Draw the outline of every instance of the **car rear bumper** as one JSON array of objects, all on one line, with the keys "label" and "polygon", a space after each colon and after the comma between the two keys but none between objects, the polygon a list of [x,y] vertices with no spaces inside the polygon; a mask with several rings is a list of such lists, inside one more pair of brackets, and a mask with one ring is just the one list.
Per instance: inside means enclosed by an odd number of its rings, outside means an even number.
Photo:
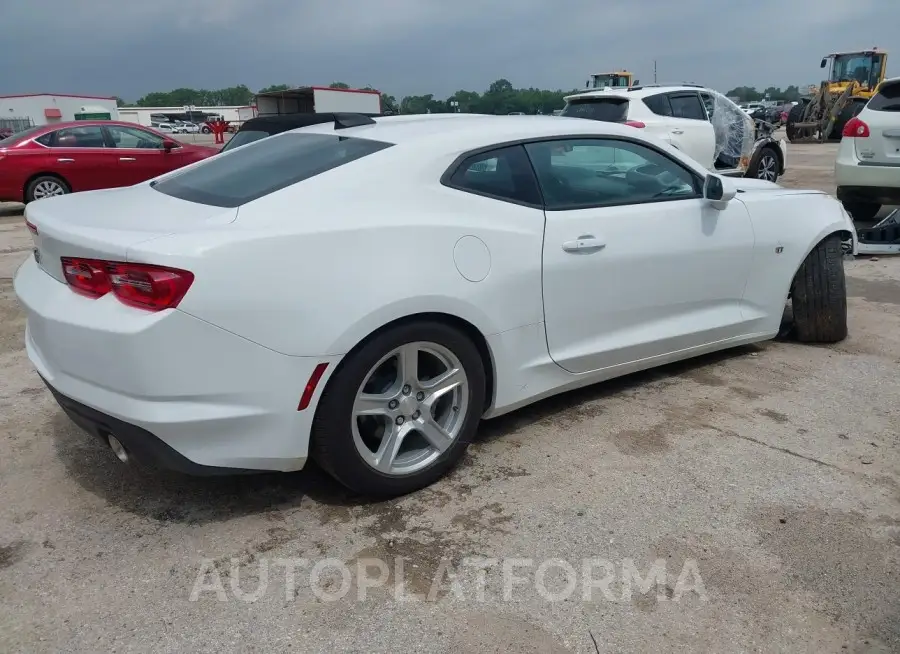
[{"label": "car rear bumper", "polygon": [[852,201],[885,204],[900,204],[900,166],[892,165],[880,165],[858,160],[853,139],[845,138],[841,144],[835,166],[835,177],[838,199],[842,201]]},{"label": "car rear bumper", "polygon": [[[291,357],[277,353],[175,309],[154,313],[126,306],[110,295],[95,300],[77,294],[40,269],[32,257],[15,274],[15,290],[27,313],[26,350],[31,361],[67,414],[87,431],[107,438],[113,434],[140,461],[185,472],[214,475],[220,469],[291,471],[302,468],[307,457],[309,435],[316,402],[339,357]],[[318,363],[329,364],[307,410],[296,410],[306,384]]]}]

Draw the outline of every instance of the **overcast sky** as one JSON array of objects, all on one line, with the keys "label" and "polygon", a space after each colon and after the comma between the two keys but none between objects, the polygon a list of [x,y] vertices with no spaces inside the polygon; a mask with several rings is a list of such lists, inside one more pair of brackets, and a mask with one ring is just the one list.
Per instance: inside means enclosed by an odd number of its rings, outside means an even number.
[{"label": "overcast sky", "polygon": [[[369,85],[396,96],[431,93],[444,98],[459,89],[482,91],[494,80],[505,76],[515,87],[582,88],[589,74],[627,67],[646,83],[652,81],[654,58],[658,61],[658,81],[696,81],[726,91],[737,85],[778,86],[819,82],[819,59],[828,52],[878,46],[899,54],[900,0],[451,0],[0,0],[2,70],[0,94],[55,92],[117,95],[133,101],[146,93],[184,87],[214,89],[244,83],[254,90],[271,84],[324,85],[340,80],[354,86]],[[900,75],[900,62],[888,65],[888,74]]]}]

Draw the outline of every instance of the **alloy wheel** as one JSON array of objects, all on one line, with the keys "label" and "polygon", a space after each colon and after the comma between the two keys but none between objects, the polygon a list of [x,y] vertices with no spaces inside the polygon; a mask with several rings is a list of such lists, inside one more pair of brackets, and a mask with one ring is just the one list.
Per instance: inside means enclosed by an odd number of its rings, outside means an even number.
[{"label": "alloy wheel", "polygon": [[464,425],[468,409],[469,381],[458,357],[447,348],[433,342],[413,342],[393,349],[372,367],[357,392],[352,409],[352,433],[357,452],[370,467],[386,476],[402,476],[412,474],[429,466],[456,441]]},{"label": "alloy wheel", "polygon": [[65,190],[61,184],[52,180],[44,180],[36,185],[33,191],[33,195],[34,199],[39,199],[54,196],[65,195]]},{"label": "alloy wheel", "polygon": [[758,179],[775,182],[777,178],[777,170],[778,166],[776,158],[770,154],[764,154],[760,160],[757,171],[757,175]]}]

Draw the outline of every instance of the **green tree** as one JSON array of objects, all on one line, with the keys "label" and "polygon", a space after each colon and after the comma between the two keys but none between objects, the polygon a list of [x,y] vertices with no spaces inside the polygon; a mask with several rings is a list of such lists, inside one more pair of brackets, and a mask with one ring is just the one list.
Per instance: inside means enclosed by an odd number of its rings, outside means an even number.
[{"label": "green tree", "polygon": [[294,87],[286,84],[278,84],[265,87],[257,92],[260,93],[265,93],[280,92],[289,90]]},{"label": "green tree", "polygon": [[348,89],[351,87],[347,84],[342,82],[332,82],[329,86],[329,88],[336,89]]},{"label": "green tree", "polygon": [[121,97],[115,96],[117,107],[120,107],[127,106],[128,103],[123,99]]}]

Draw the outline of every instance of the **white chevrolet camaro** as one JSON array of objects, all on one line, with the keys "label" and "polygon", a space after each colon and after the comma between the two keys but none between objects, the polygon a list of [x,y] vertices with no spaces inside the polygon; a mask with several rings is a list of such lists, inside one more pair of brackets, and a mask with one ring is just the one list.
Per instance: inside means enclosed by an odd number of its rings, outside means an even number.
[{"label": "white chevrolet camaro", "polygon": [[376,118],[344,115],[330,122],[266,138],[136,186],[49,198],[27,205],[26,217],[36,251],[16,273],[15,289],[27,312],[26,353],[66,413],[86,430],[100,436],[120,458],[196,474],[301,469],[311,456],[341,482],[361,493],[388,497],[429,485],[455,465],[476,433],[479,422],[560,392],[651,367],[777,336],[788,297],[792,300],[798,341],[835,342],[847,336],[842,241],[856,242],[852,222],[839,203],[824,193],[784,189],[770,182],[714,176],[680,151],[633,127],[576,118],[462,115]]}]

